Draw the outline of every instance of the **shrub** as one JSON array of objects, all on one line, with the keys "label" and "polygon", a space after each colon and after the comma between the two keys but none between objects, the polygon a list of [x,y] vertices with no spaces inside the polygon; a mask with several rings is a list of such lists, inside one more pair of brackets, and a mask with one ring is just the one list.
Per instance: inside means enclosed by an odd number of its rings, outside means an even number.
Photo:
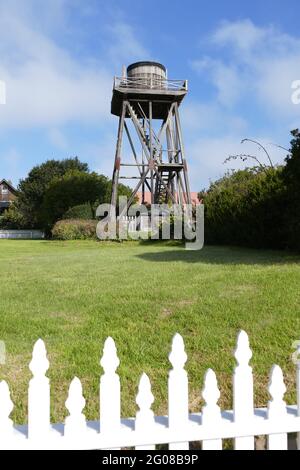
[{"label": "shrub", "polygon": [[26,221],[22,215],[18,210],[16,203],[13,203],[9,208],[5,210],[3,214],[0,218],[0,228],[3,229],[14,229],[18,230],[21,229],[28,228],[28,226]]},{"label": "shrub", "polygon": [[64,214],[63,219],[79,219],[90,220],[94,218],[94,214],[91,206],[88,202],[84,204],[74,206],[67,210],[68,211]]},{"label": "shrub", "polygon": [[284,248],[286,244],[284,233],[284,223],[283,218],[286,196],[282,175],[282,167],[277,168],[253,169],[240,170],[233,173],[229,173],[219,180],[211,185],[208,191],[199,195],[204,199],[205,209],[205,241],[211,243],[273,248]]},{"label": "shrub", "polygon": [[96,231],[97,221],[93,220],[73,219],[69,219],[67,220],[61,220],[56,222],[52,230],[52,235],[54,239],[63,240],[73,240],[96,239]]}]

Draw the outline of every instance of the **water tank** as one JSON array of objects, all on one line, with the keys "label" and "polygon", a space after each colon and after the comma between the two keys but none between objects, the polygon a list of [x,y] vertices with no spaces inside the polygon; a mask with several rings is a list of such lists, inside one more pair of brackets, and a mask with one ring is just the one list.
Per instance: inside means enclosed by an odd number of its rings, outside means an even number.
[{"label": "water tank", "polygon": [[141,62],[137,62],[132,64],[127,67],[127,75],[128,81],[131,87],[142,88],[155,88],[153,89],[162,88],[165,86],[166,74],[166,68],[161,64],[157,62],[147,61],[143,61]]}]

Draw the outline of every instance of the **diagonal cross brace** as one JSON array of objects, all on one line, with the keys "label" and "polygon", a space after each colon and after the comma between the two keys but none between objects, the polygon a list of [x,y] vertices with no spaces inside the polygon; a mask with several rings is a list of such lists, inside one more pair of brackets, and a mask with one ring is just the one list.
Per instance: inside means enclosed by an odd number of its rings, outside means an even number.
[{"label": "diagonal cross brace", "polygon": [[[148,144],[146,144],[147,140],[144,131],[135,115],[129,102],[126,102],[126,105],[134,125],[141,143],[145,152],[146,157],[148,161],[149,166],[150,165],[151,159],[150,150]],[[161,176],[155,165],[155,161],[153,160],[154,164],[153,168],[152,168],[155,173],[168,193],[170,197],[175,204],[177,203],[176,199],[170,190],[161,177]]]}]

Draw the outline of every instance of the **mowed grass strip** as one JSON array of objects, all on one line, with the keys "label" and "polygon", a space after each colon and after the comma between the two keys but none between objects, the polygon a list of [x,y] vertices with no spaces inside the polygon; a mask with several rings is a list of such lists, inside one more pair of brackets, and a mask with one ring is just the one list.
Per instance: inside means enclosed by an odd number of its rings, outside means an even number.
[{"label": "mowed grass strip", "polygon": [[49,376],[51,380],[51,418],[53,422],[62,421],[66,414],[64,403],[67,397],[69,383],[76,374],[82,381],[87,402],[85,412],[88,419],[97,419],[99,414],[99,379],[102,372],[99,362],[106,337],[113,336],[121,362],[119,369],[122,387],[122,416],[133,416],[136,411],[135,397],[140,376],[145,371],[150,377],[155,398],[154,411],[160,414],[167,412],[167,376],[170,366],[168,359],[172,337],[177,331],[183,336],[188,356],[186,367],[189,374],[191,411],[198,411],[202,403],[200,396],[205,370],[210,367],[216,371],[221,391],[220,405],[231,408],[231,383],[234,364],[233,352],[238,331],[243,328],[249,335],[254,355],[251,362],[255,377],[255,406],[264,406],[268,397],[266,386],[271,365],[276,362],[283,368],[288,386],[287,402],[295,402],[295,367],[291,359],[292,343],[300,338],[300,256],[282,252],[262,251],[223,247],[206,247],[200,251],[187,251],[181,246],[172,243],[104,242],[81,241],[73,242],[0,240],[0,256],[2,271],[0,286],[0,338],[6,345],[6,364],[0,366],[0,378],[8,381],[15,406],[12,416],[16,423],[26,423],[28,382],[31,376],[28,367],[34,342],[40,337],[45,341],[50,362]]}]

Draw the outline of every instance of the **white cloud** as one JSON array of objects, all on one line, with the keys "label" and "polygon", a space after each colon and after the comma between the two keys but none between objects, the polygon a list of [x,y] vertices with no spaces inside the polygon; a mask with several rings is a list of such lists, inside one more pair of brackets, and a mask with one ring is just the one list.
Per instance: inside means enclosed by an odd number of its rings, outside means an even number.
[{"label": "white cloud", "polygon": [[[232,155],[246,154],[255,155],[262,164],[268,164],[268,160],[262,149],[250,142],[241,143],[236,134],[229,134],[225,136],[205,137],[196,139],[187,145],[187,155],[189,163],[191,182],[192,187],[198,190],[208,186],[208,181],[213,181],[223,176],[227,170],[243,168],[247,166],[254,166],[255,162],[249,160],[246,162],[239,160],[233,160],[224,164],[225,159]],[[272,138],[258,136],[257,139],[266,149],[270,155],[273,164],[282,164],[287,153],[286,151],[271,145]]]},{"label": "white cloud", "polygon": [[285,33],[271,25],[263,26],[256,26],[249,18],[244,20],[229,22],[223,22],[214,32],[211,36],[211,42],[219,46],[230,47],[236,52],[243,55],[246,62],[248,61],[248,53],[251,57],[254,51],[259,56],[264,56],[267,52],[271,55],[278,55],[285,56],[286,53],[293,54],[299,52],[300,39]]},{"label": "white cloud", "polygon": [[220,104],[230,107],[237,102],[244,87],[240,72],[237,69],[234,64],[226,64],[219,60],[214,60],[208,57],[206,57],[200,60],[194,61],[193,65],[194,69],[201,73],[209,72],[213,83],[217,90],[217,98]]},{"label": "white cloud", "polygon": [[211,39],[214,44],[221,46],[226,46],[230,45],[232,47],[237,48],[245,53],[251,50],[258,45],[263,41],[264,41],[269,32],[269,28],[265,29],[257,27],[249,20],[247,19],[242,21],[230,22],[226,21],[222,23],[220,27],[212,34]]},{"label": "white cloud", "polygon": [[13,184],[16,184],[19,177],[22,176],[21,170],[20,168],[23,162],[22,156],[16,148],[11,147],[1,155],[0,153],[1,169],[0,178],[4,178],[8,180],[14,179]]},{"label": "white cloud", "polygon": [[[110,48],[105,52],[105,57],[96,59],[87,57],[83,59],[72,55],[72,51],[66,49],[53,40],[47,29],[46,15],[41,13],[41,2],[30,0],[19,8],[19,3],[14,0],[9,4],[0,0],[0,78],[6,82],[7,92],[7,105],[0,108],[0,127],[5,128],[55,127],[70,122],[96,122],[105,121],[110,112],[110,105],[113,74],[113,62],[116,58],[139,57],[145,53],[144,49],[135,36],[132,28],[125,23],[120,22],[111,25],[109,33]],[[67,21],[66,10],[67,0],[56,0],[43,9],[52,18],[58,18],[60,24]],[[42,23],[46,29],[39,29],[39,12],[42,16]],[[111,61],[107,61],[107,52],[113,56]],[[35,10],[39,4],[39,9]]]},{"label": "white cloud", "polygon": [[247,121],[244,118],[224,109],[214,102],[207,102],[205,103],[197,101],[186,101],[180,109],[184,132],[189,134],[189,138],[194,137],[191,135],[200,132],[219,133],[221,130],[223,134],[227,132],[234,133],[241,133],[246,132],[248,125]]},{"label": "white cloud", "polygon": [[110,25],[107,29],[112,39],[110,44],[107,49],[107,55],[117,68],[123,65],[123,63],[127,64],[132,61],[136,61],[145,59],[150,58],[149,53],[135,36],[133,29],[130,25],[122,21],[119,21],[114,24]]},{"label": "white cloud", "polygon": [[[192,180],[192,186],[199,189],[203,186],[207,186],[207,182],[211,179],[213,180],[222,176],[229,167],[231,166],[223,165],[224,160],[231,154],[239,153],[240,148],[239,143],[236,138],[236,136],[230,135],[224,137],[216,137],[209,138],[205,137],[196,139],[192,144],[187,147],[190,165],[190,173]],[[235,164],[236,168],[239,165]]]},{"label": "white cloud", "polygon": [[261,108],[275,118],[274,113],[281,113],[279,117],[288,117],[292,119],[300,115],[300,106],[293,105],[291,99],[291,85],[293,81],[300,78],[300,38],[283,33],[272,26],[258,27],[249,20],[232,22],[223,22],[210,37],[211,44],[219,51],[225,52],[227,60],[218,60],[208,57],[201,58],[194,61],[194,68],[200,73],[209,73],[212,82],[215,86],[219,103],[226,106],[235,104],[242,100],[251,100],[251,104],[256,102]]},{"label": "white cloud", "polygon": [[[2,172],[16,181],[19,177],[23,177],[36,160],[41,158],[38,152],[24,152],[24,159],[20,157],[17,148],[22,149],[22,136],[37,137],[36,130],[41,129],[44,136],[64,155],[76,154],[84,161],[88,161],[91,169],[99,168],[99,172],[111,175],[112,170],[117,126],[117,120],[110,115],[113,75],[121,71],[120,64],[150,56],[136,37],[136,31],[123,20],[121,14],[110,15],[109,28],[104,28],[105,20],[99,23],[99,30],[95,33],[97,48],[96,52],[91,49],[89,42],[93,37],[86,29],[89,21],[96,18],[100,13],[98,2],[91,0],[88,5],[80,0],[52,0],[45,5],[44,0],[27,0],[23,2],[16,0],[0,0],[0,79],[6,82],[7,105],[0,107],[0,131],[4,136],[7,130],[15,130],[16,147],[0,154]],[[89,134],[89,139],[87,143],[82,136],[71,138],[75,128],[69,126],[70,136],[67,140],[64,130],[65,126],[72,123],[79,124],[86,129],[93,129]],[[77,37],[73,48],[70,43],[71,37]],[[18,133],[18,130],[26,130],[26,134]],[[76,16],[76,25],[70,20]],[[99,140],[95,136],[95,132],[99,133]],[[42,144],[38,139],[37,147]],[[14,161],[21,163],[13,165]]]},{"label": "white cloud", "polygon": [[[208,37],[212,50],[211,54],[195,59],[192,64],[201,77],[211,82],[214,88],[214,97],[201,103],[188,103],[182,108],[183,122],[187,130],[186,139],[187,156],[189,161],[192,188],[207,187],[207,181],[221,177],[227,169],[250,167],[254,162],[232,161],[223,166],[224,160],[229,156],[243,153],[257,156],[261,162],[267,163],[266,157],[261,149],[252,143],[240,144],[241,140],[246,137],[253,138],[266,146],[274,164],[283,163],[287,152],[269,144],[273,142],[289,146],[286,142],[280,141],[285,132],[288,140],[288,131],[299,126],[300,106],[293,105],[291,99],[292,90],[291,85],[293,81],[300,78],[300,38],[283,33],[272,26],[259,27],[249,20],[232,22],[224,22]],[[258,131],[260,122],[262,127]]]},{"label": "white cloud", "polygon": [[[98,119],[109,111],[109,98],[111,86],[111,74],[100,65],[95,67],[84,64],[72,58],[69,53],[56,45],[53,41],[24,22],[22,18],[7,12],[0,19],[0,37],[2,60],[0,68],[0,76],[6,82],[7,90],[7,105],[0,110],[0,127],[27,127],[57,125],[70,121],[86,121]],[[15,54],[10,54],[12,49]]]}]

